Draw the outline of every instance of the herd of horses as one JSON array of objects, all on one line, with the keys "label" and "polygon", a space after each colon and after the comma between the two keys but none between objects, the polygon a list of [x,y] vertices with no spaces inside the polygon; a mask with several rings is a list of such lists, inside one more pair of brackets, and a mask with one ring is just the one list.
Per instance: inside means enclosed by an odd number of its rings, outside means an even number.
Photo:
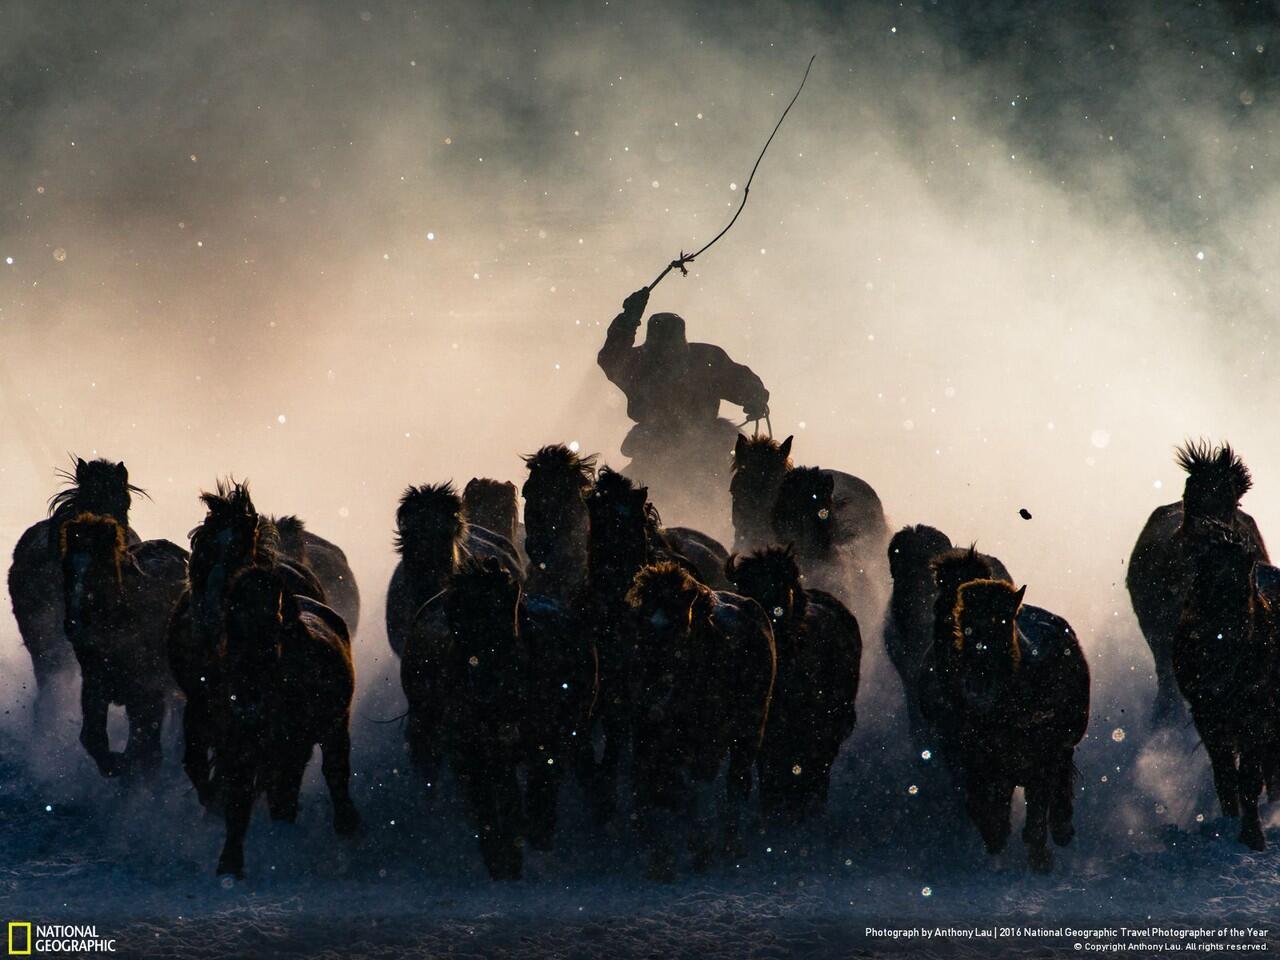
[{"label": "herd of horses", "polygon": [[[891,532],[873,488],[847,473],[792,464],[790,439],[739,436],[731,461],[733,551],[695,528],[665,526],[644,485],[558,443],[526,456],[524,485],[477,477],[459,493],[450,483],[410,486],[395,511],[397,564],[386,595],[386,636],[400,663],[407,750],[427,789],[448,773],[459,789],[492,878],[519,878],[525,846],[544,851],[555,843],[559,794],[566,777],[578,782],[595,822],[608,825],[626,798],[654,879],[671,879],[686,856],[695,871],[739,852],[746,809],[755,786],[763,824],[795,825],[824,811],[834,761],[854,729],[863,650],[859,621],[884,623],[884,647],[902,683],[913,749],[927,758],[934,751],[990,853],[1007,844],[1015,788],[1026,790],[1024,840],[1032,869],[1051,869],[1050,839],[1063,846],[1073,838],[1074,754],[1089,721],[1090,675],[1078,638],[1064,618],[1029,604],[1001,562],[922,524]],[[80,674],[81,742],[103,776],[147,777],[162,765],[161,732],[170,704],[181,704],[183,767],[200,803],[226,817],[218,873],[243,875],[245,835],[260,793],[274,819],[294,820],[304,770],[318,744],[337,834],[353,833],[361,822],[350,794],[350,721],[355,679],[352,645],[361,612],[356,580],[341,549],[307,529],[297,517],[260,515],[244,482],[225,481],[200,496],[206,512],[185,549],[167,540],[140,541],[128,524],[134,486],[121,462],[77,460],[44,519],[20,537],[8,576],[13,609],[37,679],[37,726],[45,724]],[[1250,474],[1231,447],[1188,442],[1177,454],[1187,475],[1183,498],[1153,512],[1131,556],[1127,585],[1158,676],[1155,719],[1169,723],[1186,703],[1208,753],[1223,815],[1240,819],[1240,841],[1261,850],[1260,795],[1280,796],[1280,582],[1254,521],[1238,509]],[[112,751],[106,716],[115,703],[129,719],[125,749]]]}]

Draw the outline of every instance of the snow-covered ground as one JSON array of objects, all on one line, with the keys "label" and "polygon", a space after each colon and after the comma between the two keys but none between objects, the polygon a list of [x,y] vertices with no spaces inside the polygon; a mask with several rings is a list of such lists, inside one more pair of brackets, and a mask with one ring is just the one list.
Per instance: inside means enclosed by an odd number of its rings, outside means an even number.
[{"label": "snow-covered ground", "polygon": [[[260,808],[250,829],[246,881],[234,883],[213,876],[222,823],[202,815],[174,758],[153,791],[100,780],[75,741],[76,711],[52,737],[34,738],[27,725],[28,695],[16,688],[0,741],[0,914],[7,918],[97,925],[99,935],[117,938],[120,955],[157,957],[406,956],[706,957],[861,956],[902,951],[917,956],[1073,953],[1073,940],[1018,938],[990,941],[867,938],[867,928],[1026,926],[1246,926],[1267,928],[1270,947],[1280,948],[1273,926],[1280,917],[1280,804],[1270,805],[1270,850],[1253,855],[1220,831],[1204,757],[1190,728],[1152,737],[1143,720],[1150,695],[1149,660],[1137,636],[1122,636],[1093,650],[1094,713],[1088,738],[1079,751],[1078,836],[1047,877],[1029,873],[1016,829],[1007,852],[994,862],[940,792],[927,763],[914,756],[900,732],[896,681],[871,640],[858,731],[840,760],[827,820],[791,837],[754,834],[742,859],[664,887],[644,880],[642,859],[628,830],[606,835],[587,827],[576,787],[567,785],[557,851],[528,855],[524,881],[498,885],[487,880],[455,799],[446,791],[430,806],[405,766],[399,725],[374,722],[400,713],[400,700],[386,656],[365,654],[366,674],[354,722],[355,796],[365,820],[361,836],[346,841],[331,834],[327,799],[313,763],[298,825],[274,825]],[[4,662],[11,680],[28,670],[20,645],[7,641]]]}]

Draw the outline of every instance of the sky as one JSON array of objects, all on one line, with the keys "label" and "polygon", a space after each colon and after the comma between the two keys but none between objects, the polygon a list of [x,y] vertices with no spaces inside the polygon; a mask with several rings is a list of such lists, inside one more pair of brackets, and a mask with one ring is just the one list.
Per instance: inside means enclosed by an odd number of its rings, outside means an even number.
[{"label": "sky", "polygon": [[[248,477],[264,512],[295,513],[348,550],[364,591],[367,649],[377,649],[396,498],[406,484],[484,475],[520,480],[520,453],[571,439],[619,466],[625,403],[593,361],[621,299],[727,223],[758,150],[815,53],[811,79],[762,164],[741,219],[686,277],[668,276],[649,304],[685,316],[691,338],[718,343],[765,379],[778,435],[795,434],[796,461],[854,472],[877,488],[893,526],[925,521],[1003,558],[1033,601],[1069,618],[1093,655],[1142,648],[1123,589],[1124,562],[1147,513],[1182,490],[1172,448],[1188,436],[1232,441],[1253,469],[1257,488],[1244,501],[1266,533],[1280,525],[1280,453],[1272,423],[1280,392],[1271,373],[1277,236],[1277,19],[1255,5],[1200,3],[626,4],[118,2],[7,0],[0,12],[0,549],[40,517],[68,453],[122,460],[151,497],[133,511],[139,533],[181,542],[203,515],[195,496],[222,476]],[[0,615],[0,645],[11,671],[27,670],[8,611]]]}]

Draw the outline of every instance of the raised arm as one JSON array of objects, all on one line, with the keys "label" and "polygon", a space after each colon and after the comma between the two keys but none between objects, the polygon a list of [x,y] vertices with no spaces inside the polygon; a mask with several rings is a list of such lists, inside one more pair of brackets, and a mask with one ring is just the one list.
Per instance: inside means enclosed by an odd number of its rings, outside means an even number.
[{"label": "raised arm", "polygon": [[609,326],[605,342],[597,355],[597,362],[609,380],[625,390],[630,384],[634,367],[634,343],[649,296],[648,288],[641,288],[624,301],[622,312],[616,316]]},{"label": "raised arm", "polygon": [[706,351],[701,359],[705,362],[708,375],[717,388],[721,398],[743,407],[745,414],[753,420],[767,415],[769,394],[761,379],[747,366],[733,361],[723,349],[714,345],[699,345]]}]

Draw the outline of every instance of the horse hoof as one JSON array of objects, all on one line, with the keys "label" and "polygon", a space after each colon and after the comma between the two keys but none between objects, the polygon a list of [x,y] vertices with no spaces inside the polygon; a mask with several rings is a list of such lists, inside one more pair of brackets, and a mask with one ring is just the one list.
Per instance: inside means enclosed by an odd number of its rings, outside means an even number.
[{"label": "horse hoof", "polygon": [[238,880],[244,880],[243,863],[224,857],[219,860],[216,872],[218,876],[230,876]]},{"label": "horse hoof", "polygon": [[1260,825],[1250,825],[1242,827],[1239,837],[1240,842],[1244,844],[1250,849],[1256,852],[1261,852],[1265,850],[1266,846],[1265,839],[1262,831]]},{"label": "horse hoof", "polygon": [[1054,843],[1058,846],[1063,847],[1069,844],[1075,836],[1075,830],[1073,824],[1067,823],[1052,827],[1051,832]]},{"label": "horse hoof", "polygon": [[355,833],[360,825],[360,818],[357,811],[352,807],[335,813],[334,824],[335,833],[342,836],[349,836]]}]

